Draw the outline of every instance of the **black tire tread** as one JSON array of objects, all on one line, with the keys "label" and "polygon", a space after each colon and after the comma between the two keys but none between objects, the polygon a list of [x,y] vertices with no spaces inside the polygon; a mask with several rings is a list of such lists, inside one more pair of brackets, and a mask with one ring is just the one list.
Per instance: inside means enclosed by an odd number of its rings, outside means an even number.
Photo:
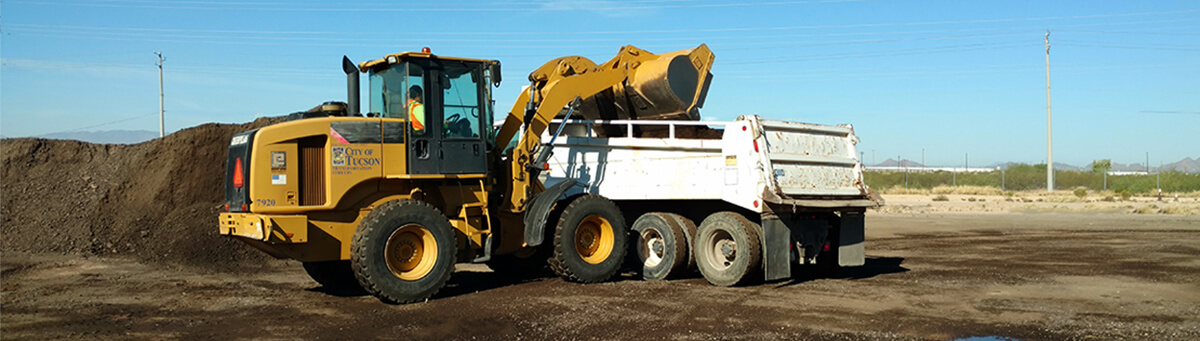
[{"label": "black tire tread", "polygon": [[[636,220],[633,225],[632,231],[636,234],[632,239],[637,241],[633,246],[639,248],[641,247],[642,241],[640,237],[642,231],[636,227],[651,228],[653,226],[645,226],[649,221],[643,222],[643,219],[655,219],[661,221],[667,231],[658,231],[663,235],[670,235],[674,245],[666,245],[673,248],[674,257],[670,260],[671,264],[659,264],[667,266],[667,270],[662,278],[653,278],[647,277],[643,267],[642,271],[644,280],[662,280],[676,278],[687,268],[687,257],[690,253],[686,236],[682,224],[671,213],[655,212],[651,212],[643,215]],[[644,261],[641,265],[644,267]]]},{"label": "black tire tread", "polygon": [[[593,194],[576,197],[563,210],[560,218],[555,225],[554,244],[553,253],[548,262],[551,269],[562,278],[571,282],[584,283],[591,283],[602,282],[611,278],[620,268],[621,262],[605,271],[602,279],[584,278],[577,274],[565,264],[567,260],[568,255],[563,253],[563,241],[574,243],[574,236],[563,236],[564,223],[573,217],[573,211],[578,210],[582,206],[587,205],[588,201],[600,200],[615,213],[615,219],[610,219],[609,223],[615,226],[618,231],[626,234],[614,236],[614,248],[609,257],[624,261],[627,247],[617,244],[628,239],[627,234],[627,229],[620,211],[614,203],[601,196]],[[569,255],[573,257],[577,255]]]},{"label": "black tire tread", "polygon": [[698,228],[697,224],[693,221],[681,215],[670,213],[665,214],[676,220],[682,227],[685,235],[688,253],[687,251],[686,269],[694,272],[698,270],[694,253],[695,239],[697,238]]},{"label": "black tire tread", "polygon": [[[439,216],[443,216],[440,210],[425,202],[414,200],[397,200],[382,204],[371,210],[355,232],[351,246],[351,261],[364,264],[369,261],[369,253],[361,247],[367,244],[374,229],[382,224],[382,220],[386,219],[394,211],[403,210],[409,207],[416,207],[433,211]],[[425,300],[434,295],[444,286],[453,271],[453,264],[450,271],[445,271],[437,281],[441,284],[425,297],[410,298],[406,299],[390,296],[381,290],[366,271],[364,266],[352,266],[356,278],[365,291],[385,301],[398,304],[412,303]],[[450,258],[451,264],[456,263],[457,252],[452,252]]]},{"label": "black tire tread", "polygon": [[[728,284],[715,283],[709,275],[705,274],[705,277],[711,284],[723,286],[736,286],[745,284],[751,281],[755,274],[761,271],[761,243],[760,239],[761,231],[761,227],[735,212],[725,211],[714,213],[704,220],[706,224],[711,219],[725,219],[721,217],[732,217],[737,224],[731,227],[733,229],[739,229],[745,233],[746,243],[745,247],[738,246],[738,253],[744,252],[747,260],[747,270],[737,276]],[[707,234],[706,229],[714,228],[702,223],[700,227],[700,234]],[[701,246],[696,249],[707,249],[707,247]],[[730,231],[732,235],[736,235],[737,231]],[[700,271],[704,274],[703,265]],[[699,235],[697,240],[703,239]]]}]

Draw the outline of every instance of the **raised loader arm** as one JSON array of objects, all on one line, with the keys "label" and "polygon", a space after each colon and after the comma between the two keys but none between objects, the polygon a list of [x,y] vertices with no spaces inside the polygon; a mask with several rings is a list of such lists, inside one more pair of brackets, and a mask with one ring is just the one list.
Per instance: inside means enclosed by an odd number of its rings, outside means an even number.
[{"label": "raised loader arm", "polygon": [[534,154],[539,148],[541,135],[567,104],[578,98],[584,99],[581,115],[587,119],[688,117],[698,119],[697,109],[702,105],[711,76],[709,72],[713,59],[711,51],[703,44],[696,48],[657,55],[633,46],[624,46],[615,58],[598,66],[586,58],[577,56],[563,57],[548,62],[530,74],[531,86],[517,99],[497,136],[496,152],[498,156],[524,123],[520,139],[509,157],[511,176],[504,205],[511,212],[518,213],[523,212],[530,197],[542,188],[536,177],[542,169],[542,165],[534,165]]}]

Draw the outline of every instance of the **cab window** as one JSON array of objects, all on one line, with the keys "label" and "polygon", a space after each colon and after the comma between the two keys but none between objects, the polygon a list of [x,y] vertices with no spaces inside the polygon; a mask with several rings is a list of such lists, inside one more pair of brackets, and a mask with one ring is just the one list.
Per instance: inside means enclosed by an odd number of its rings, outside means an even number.
[{"label": "cab window", "polygon": [[446,77],[441,80],[447,84],[443,86],[443,92],[444,132],[444,136],[448,138],[478,138],[480,134],[481,109],[483,107],[479,93],[480,81],[482,74],[479,68],[457,63],[447,63],[445,71]]}]

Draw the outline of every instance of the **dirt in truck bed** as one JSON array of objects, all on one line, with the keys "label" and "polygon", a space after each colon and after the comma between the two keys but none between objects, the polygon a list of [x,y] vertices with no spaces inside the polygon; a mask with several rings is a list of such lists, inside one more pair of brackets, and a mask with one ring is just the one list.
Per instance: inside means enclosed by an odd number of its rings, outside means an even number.
[{"label": "dirt in truck bed", "polygon": [[[482,265],[461,264],[447,286],[429,302],[392,306],[358,292],[330,292],[310,280],[296,261],[275,260],[235,240],[217,236],[216,215],[222,202],[225,148],[232,134],[270,123],[276,119],[241,125],[203,125],[137,145],[103,145],[40,139],[7,139],[0,142],[3,159],[0,205],[0,337],[6,340],[82,339],[497,339],[501,340],[684,339],[946,340],[973,337],[1034,340],[1200,340],[1200,215],[1128,214],[1121,210],[1082,211],[1048,202],[1042,206],[1004,208],[1000,198],[937,203],[925,198],[897,198],[887,208],[867,212],[867,264],[824,279],[801,274],[792,280],[731,288],[714,287],[698,276],[664,282],[645,282],[628,272],[607,283],[581,285],[554,278],[518,279],[500,276]],[[1167,203],[1187,212],[1200,211],[1196,200]]]}]

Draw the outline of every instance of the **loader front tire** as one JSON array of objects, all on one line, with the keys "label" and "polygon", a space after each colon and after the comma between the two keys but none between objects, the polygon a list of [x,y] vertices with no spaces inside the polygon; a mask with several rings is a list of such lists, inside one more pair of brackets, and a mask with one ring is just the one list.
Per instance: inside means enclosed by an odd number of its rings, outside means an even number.
[{"label": "loader front tire", "polygon": [[593,283],[608,280],[617,272],[624,261],[627,249],[628,237],[628,230],[621,212],[613,202],[599,195],[590,194],[574,198],[565,208],[556,225],[554,240],[554,253],[549,262],[552,269],[561,277],[569,281],[583,283]]},{"label": "loader front tire", "polygon": [[707,217],[699,226],[698,237],[694,246],[696,261],[702,274],[711,284],[719,286],[734,286],[752,281],[755,273],[761,268],[761,246],[759,238],[761,227],[737,213],[727,211],[715,213]]},{"label": "loader front tire", "polygon": [[454,231],[446,217],[438,210],[427,203],[413,200],[398,200],[379,205],[371,211],[357,229],[351,247],[351,266],[360,285],[369,293],[388,303],[409,303],[428,299],[444,286],[453,271],[457,253]]}]

